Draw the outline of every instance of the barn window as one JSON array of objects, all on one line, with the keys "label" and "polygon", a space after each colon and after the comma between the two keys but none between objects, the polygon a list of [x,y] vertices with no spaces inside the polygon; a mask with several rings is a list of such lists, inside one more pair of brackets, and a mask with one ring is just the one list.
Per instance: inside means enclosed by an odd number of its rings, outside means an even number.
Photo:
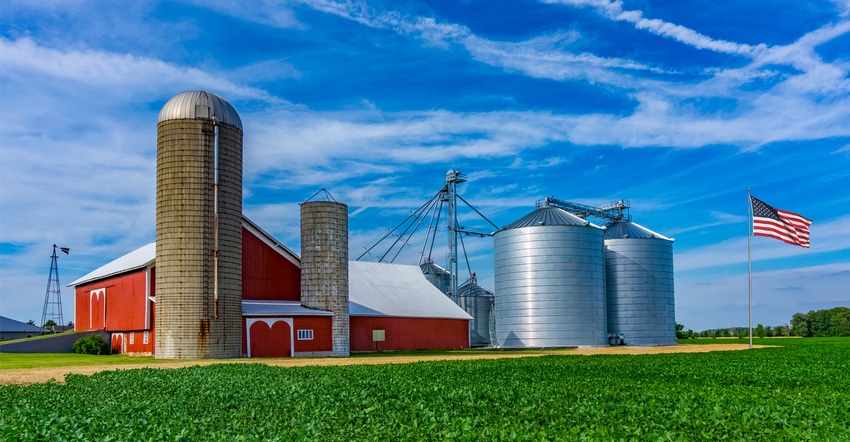
[{"label": "barn window", "polygon": [[311,329],[300,329],[298,330],[297,331],[297,339],[300,340],[313,340],[313,330]]},{"label": "barn window", "polygon": [[143,344],[148,344],[149,342],[149,332],[147,331],[146,330],[143,334]]},{"label": "barn window", "polygon": [[129,343],[132,344],[134,344],[134,332],[131,332],[130,335]]}]

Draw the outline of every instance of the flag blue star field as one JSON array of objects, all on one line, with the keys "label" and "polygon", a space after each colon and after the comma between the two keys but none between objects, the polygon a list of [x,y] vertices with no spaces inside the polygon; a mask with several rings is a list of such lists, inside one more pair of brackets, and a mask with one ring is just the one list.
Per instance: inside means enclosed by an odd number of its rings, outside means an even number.
[{"label": "flag blue star field", "polygon": [[799,214],[775,208],[754,197],[750,196],[753,215],[753,235],[769,237],[777,239],[793,245],[797,245],[806,248],[810,248],[809,234],[810,234],[808,226],[813,222]]}]

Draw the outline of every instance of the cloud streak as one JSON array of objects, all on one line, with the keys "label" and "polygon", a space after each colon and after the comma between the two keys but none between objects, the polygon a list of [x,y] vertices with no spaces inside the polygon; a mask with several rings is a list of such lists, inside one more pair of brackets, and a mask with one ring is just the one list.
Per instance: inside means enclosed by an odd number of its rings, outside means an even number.
[{"label": "cloud streak", "polygon": [[432,17],[410,17],[395,11],[375,12],[365,3],[352,1],[338,2],[323,0],[304,0],[305,4],[319,11],[335,15],[374,28],[391,30],[400,34],[418,38],[435,47],[446,48],[450,45],[460,45],[476,60],[494,66],[536,77],[560,80],[571,79],[586,79],[608,83],[620,83],[629,81],[620,74],[608,70],[665,72],[659,68],[629,60],[597,56],[589,53],[574,54],[560,48],[579,38],[574,32],[556,32],[550,35],[542,36],[519,42],[504,42],[494,41],[477,36],[466,27],[458,24],[441,22]]},{"label": "cloud streak", "polygon": [[46,75],[58,81],[72,81],[100,88],[121,88],[132,92],[136,96],[166,89],[178,90],[202,87],[219,91],[236,97],[262,100],[274,103],[280,101],[262,90],[239,85],[195,68],[179,67],[151,58],[129,54],[119,54],[95,50],[73,50],[65,51],[40,45],[28,38],[13,40],[0,37],[0,50],[4,55],[4,61],[0,70],[5,76],[20,73],[27,75]]},{"label": "cloud streak", "polygon": [[649,19],[644,17],[642,12],[638,10],[624,10],[622,0],[541,0],[541,2],[549,4],[560,4],[580,7],[587,6],[594,8],[602,15],[612,20],[632,23],[636,29],[645,30],[656,35],[673,39],[677,41],[696,48],[731,54],[740,55],[752,58],[756,57],[768,47],[764,43],[754,46],[726,41],[717,39],[713,39],[694,30],[683,26],[657,19]]}]

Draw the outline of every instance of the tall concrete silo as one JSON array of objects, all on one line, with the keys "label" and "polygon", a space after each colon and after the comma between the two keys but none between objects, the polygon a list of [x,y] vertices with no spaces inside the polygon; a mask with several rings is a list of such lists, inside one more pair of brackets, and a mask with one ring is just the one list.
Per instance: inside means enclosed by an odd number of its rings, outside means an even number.
[{"label": "tall concrete silo", "polygon": [[608,223],[604,237],[606,265],[608,327],[611,334],[622,335],[625,345],[675,345],[675,314],[672,240],[630,221]]},{"label": "tall concrete silo", "polygon": [[306,307],[329,311],[334,314],[332,322],[332,356],[350,356],[349,287],[348,212],[348,205],[331,201],[313,201],[301,203],[301,303]]},{"label": "tall concrete silo", "polygon": [[232,106],[220,97],[204,91],[189,91],[176,95],[167,102],[159,114],[157,147],[156,232],[156,321],[155,353],[157,358],[218,358],[237,357],[241,355],[241,296],[242,138],[243,134],[241,120]]},{"label": "tall concrete silo", "polygon": [[495,275],[495,313],[497,345],[504,347],[602,346],[608,344],[604,272],[603,229],[559,208],[543,206],[496,232],[494,239]]}]

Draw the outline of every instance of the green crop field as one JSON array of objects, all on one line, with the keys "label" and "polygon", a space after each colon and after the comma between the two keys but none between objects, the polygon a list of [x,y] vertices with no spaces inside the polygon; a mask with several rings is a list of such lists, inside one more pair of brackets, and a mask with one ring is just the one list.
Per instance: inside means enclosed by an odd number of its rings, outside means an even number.
[{"label": "green crop field", "polygon": [[756,340],[757,344],[783,345],[779,348],[687,354],[568,356],[552,356],[491,360],[424,362],[406,364],[284,368],[255,364],[224,364],[176,369],[145,369],[102,372],[92,376],[68,375],[66,385],[0,386],[0,440],[193,440],[441,440],[850,440],[850,338]]}]

